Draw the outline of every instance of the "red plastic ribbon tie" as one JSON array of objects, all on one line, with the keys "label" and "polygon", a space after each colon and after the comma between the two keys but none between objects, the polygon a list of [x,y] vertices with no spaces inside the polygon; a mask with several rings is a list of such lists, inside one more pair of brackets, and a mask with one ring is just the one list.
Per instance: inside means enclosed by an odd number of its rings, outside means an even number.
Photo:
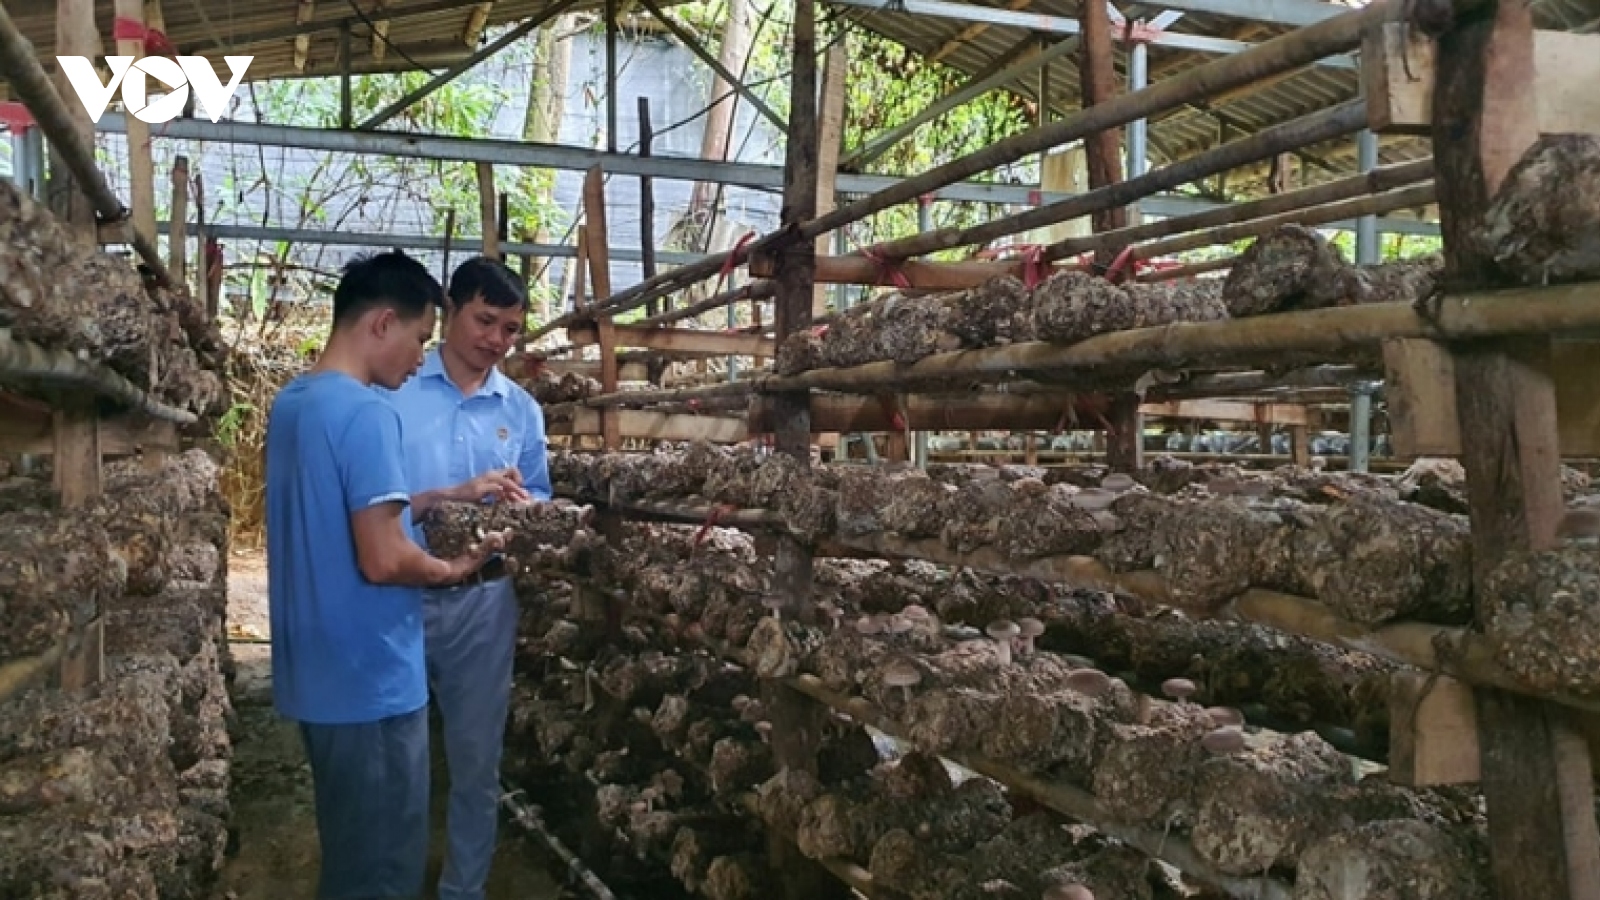
[{"label": "red plastic ribbon tie", "polygon": [[13,134],[20,134],[35,126],[36,121],[27,106],[19,101],[0,102],[0,122]]},{"label": "red plastic ribbon tie", "polygon": [[712,507],[706,519],[696,534],[692,542],[693,546],[698,547],[720,519],[723,514],[736,511],[736,507],[726,504],[719,504]]},{"label": "red plastic ribbon tie", "polygon": [[903,270],[900,261],[890,260],[874,247],[868,247],[861,251],[862,255],[876,266],[879,272],[878,285],[890,284],[901,289],[911,289],[912,285]]},{"label": "red plastic ribbon tie", "polygon": [[1104,276],[1107,281],[1116,284],[1126,280],[1125,276],[1137,274],[1138,262],[1134,257],[1134,247],[1130,245],[1124,248],[1114,259]]},{"label": "red plastic ribbon tie", "polygon": [[177,56],[178,52],[176,47],[170,40],[164,32],[154,29],[146,29],[145,50],[148,55],[159,56]]},{"label": "red plastic ribbon tie", "polygon": [[1036,244],[1020,245],[1023,268],[1023,280],[1026,288],[1031,291],[1048,278],[1050,273],[1050,265],[1045,262],[1043,257],[1044,249],[1042,245]]},{"label": "red plastic ribbon tie", "polygon": [[115,17],[113,23],[113,38],[118,41],[127,40],[145,41],[148,36],[148,31],[143,23],[132,19],[121,17]]},{"label": "red plastic ribbon tie", "polygon": [[[734,271],[741,261],[741,252],[756,236],[756,232],[750,231],[741,237],[730,250],[719,271],[714,294],[722,293],[726,280]],[[743,290],[748,291],[750,286],[746,286]]]}]

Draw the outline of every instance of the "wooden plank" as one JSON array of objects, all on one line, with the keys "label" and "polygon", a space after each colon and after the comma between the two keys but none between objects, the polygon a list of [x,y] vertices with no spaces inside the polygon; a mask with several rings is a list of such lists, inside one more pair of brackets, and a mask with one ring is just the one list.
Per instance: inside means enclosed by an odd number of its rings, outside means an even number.
[{"label": "wooden plank", "polygon": [[1480,775],[1480,752],[1477,737],[1478,724],[1472,687],[1449,676],[1415,671],[1400,671],[1391,675],[1390,706],[1389,779],[1394,783],[1410,787],[1477,783]]},{"label": "wooden plank", "polygon": [[1411,339],[1396,339],[1382,342],[1385,371],[1385,400],[1388,405],[1391,441],[1394,454],[1402,457],[1459,455],[1460,429],[1456,413],[1454,364],[1448,350],[1434,341]]},{"label": "wooden plank", "polygon": [[[745,419],[732,417],[658,413],[653,411],[610,408],[616,414],[619,439],[636,439],[670,441],[691,441],[703,439],[715,444],[734,444],[744,442],[748,437]],[[585,408],[575,411],[571,422],[553,422],[547,426],[551,435],[597,435],[601,433],[601,410]]]},{"label": "wooden plank", "polygon": [[187,284],[187,227],[189,191],[189,171],[188,158],[182,154],[175,158],[172,173],[172,194],[169,239],[169,270],[174,280],[181,284]]},{"label": "wooden plank", "polygon": [[63,507],[70,508],[82,506],[102,492],[101,452],[99,423],[93,400],[63,399],[53,414],[53,483],[60,495]]},{"label": "wooden plank", "polygon": [[[154,451],[175,452],[179,446],[175,425],[128,413],[101,420],[98,429],[100,449],[103,456],[114,457]],[[51,455],[55,452],[54,417],[51,412],[24,412],[9,404],[0,406],[0,452],[16,454]]]},{"label": "wooden plank", "polygon": [[[149,124],[132,115],[127,115],[126,120],[126,141],[129,164],[129,190],[132,226],[137,235],[154,243],[156,239],[154,195],[154,170]],[[131,21],[141,27],[145,24],[144,0],[114,0],[115,17]],[[125,56],[144,57],[144,40],[140,38],[122,38],[116,40],[117,54]],[[157,83],[147,78],[147,101],[153,98],[148,94],[157,88]]]},{"label": "wooden plank", "polygon": [[61,689],[65,691],[79,690],[98,683],[104,676],[104,620],[98,616],[70,643],[60,663],[59,682]]},{"label": "wooden plank", "polygon": [[[93,247],[98,241],[97,218],[91,201],[63,166],[50,166],[47,190],[52,211],[61,219],[69,234],[80,246]],[[96,8],[94,0],[56,0],[55,54],[93,57],[103,56],[99,31],[96,25]],[[94,124],[83,105],[69,100],[63,106],[85,143],[93,147],[95,139]],[[52,75],[55,85],[62,98],[74,98],[76,90],[58,65]]]},{"label": "wooden plank", "polygon": [[[1449,351],[1438,343],[1421,339],[1385,341],[1385,397],[1389,405],[1391,439],[1396,457],[1461,456],[1461,431],[1456,409],[1455,367]],[[1564,458],[1584,458],[1600,455],[1600,340],[1555,340],[1546,360],[1539,363],[1540,370],[1554,387],[1559,451]]]},{"label": "wooden plank", "polygon": [[[587,238],[589,272],[594,296],[597,300],[608,298],[611,292],[606,201],[604,191],[604,175],[600,166],[596,165],[587,171],[584,184],[585,233]],[[611,393],[618,391],[618,348],[612,317],[608,314],[600,317],[595,327],[596,341],[600,347],[602,392]],[[608,408],[600,411],[601,431],[604,449],[620,450],[621,439],[616,411]]]},{"label": "wooden plank", "polygon": [[[1418,29],[1399,22],[1379,23],[1364,39],[1361,56],[1370,124],[1374,131],[1399,134],[1427,134],[1431,122],[1437,45]],[[1532,92],[1535,99],[1537,131],[1543,134],[1600,133],[1600,94],[1591,87],[1600,77],[1600,35],[1540,30],[1534,32],[1535,67]]]},{"label": "wooden plank", "polygon": [[1305,408],[1301,405],[1273,403],[1251,403],[1234,401],[1199,399],[1146,403],[1140,405],[1139,410],[1144,416],[1153,417],[1214,420],[1219,421],[1295,425],[1306,425],[1308,420]]},{"label": "wooden plank", "polygon": [[482,241],[482,253],[495,260],[500,258],[498,230],[496,224],[498,219],[494,169],[493,164],[486,162],[475,163],[479,193]]},{"label": "wooden plank", "polygon": [[[618,347],[646,348],[667,353],[699,353],[711,355],[736,355],[757,357],[774,355],[776,343],[774,339],[746,333],[710,331],[682,328],[612,325]],[[571,326],[568,330],[568,338],[576,346],[588,346],[600,343],[597,325],[592,324]]]},{"label": "wooden plank", "polygon": [[[1475,237],[1490,201],[1512,166],[1539,137],[1538,109],[1527,100],[1536,90],[1535,45],[1531,5],[1524,0],[1492,0],[1480,14],[1458,19],[1438,38],[1432,133],[1444,241],[1446,290],[1505,287],[1505,278]],[[1544,900],[1600,897],[1600,830],[1595,823],[1592,772],[1587,748],[1564,715],[1541,701],[1493,689],[1476,691],[1482,791],[1486,802],[1492,878],[1500,900]],[[1470,514],[1474,581],[1479,587],[1509,552],[1551,549],[1564,508],[1560,480],[1556,393],[1549,374],[1551,342],[1546,336],[1481,341],[1453,346],[1457,412],[1462,442]],[[1488,611],[1480,604],[1477,623],[1484,626]]]},{"label": "wooden plank", "polygon": [[[819,111],[819,133],[817,207],[818,215],[835,209],[835,181],[844,138],[844,120],[848,58],[845,44],[841,42],[828,48],[823,67],[823,82]],[[815,318],[826,314],[828,301],[828,289],[820,283],[814,286],[812,311]],[[832,233],[816,238],[816,254],[820,257],[829,252],[833,237]]]}]

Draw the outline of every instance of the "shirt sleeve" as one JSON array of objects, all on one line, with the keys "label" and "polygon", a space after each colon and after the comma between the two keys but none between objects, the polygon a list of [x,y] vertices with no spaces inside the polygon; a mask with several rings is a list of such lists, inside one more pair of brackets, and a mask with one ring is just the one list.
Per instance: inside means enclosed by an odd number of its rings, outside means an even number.
[{"label": "shirt sleeve", "polygon": [[525,421],[522,452],[518,465],[525,489],[537,500],[548,502],[553,498],[553,488],[550,477],[548,459],[548,444],[543,414],[536,402],[530,397],[524,396]]},{"label": "shirt sleeve", "polygon": [[353,411],[338,446],[339,467],[346,506],[351,513],[389,502],[409,503],[409,492],[403,464],[402,426],[398,412],[386,402],[363,403]]}]

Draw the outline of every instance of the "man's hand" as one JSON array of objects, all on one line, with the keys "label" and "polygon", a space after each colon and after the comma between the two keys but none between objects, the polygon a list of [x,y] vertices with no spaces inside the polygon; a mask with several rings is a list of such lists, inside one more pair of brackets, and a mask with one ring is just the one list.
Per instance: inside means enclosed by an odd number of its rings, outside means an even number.
[{"label": "man's hand", "polygon": [[467,577],[478,571],[490,558],[504,549],[509,536],[508,532],[500,531],[487,534],[483,539],[472,546],[467,553],[449,560],[444,560],[445,566],[440,569],[440,577],[436,584],[451,584]]},{"label": "man's hand", "polygon": [[503,469],[489,471],[458,486],[458,499],[468,502],[480,502],[486,498],[499,502],[526,502],[532,497],[523,486],[520,473],[514,466]]}]

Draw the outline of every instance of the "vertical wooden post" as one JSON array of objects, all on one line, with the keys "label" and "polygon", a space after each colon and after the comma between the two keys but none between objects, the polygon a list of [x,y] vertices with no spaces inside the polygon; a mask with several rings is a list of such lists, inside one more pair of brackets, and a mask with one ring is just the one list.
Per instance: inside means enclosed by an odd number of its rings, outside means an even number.
[{"label": "vertical wooden post", "polygon": [[[609,244],[603,170],[597,165],[588,169],[584,186],[585,232],[590,275],[594,296],[597,301],[610,297]],[[619,373],[614,325],[612,316],[608,313],[597,317],[596,324],[600,351],[602,392],[613,393],[618,390]],[[621,448],[619,410],[613,406],[602,407],[600,414],[603,446],[608,452]]]},{"label": "vertical wooden post", "polygon": [[493,164],[481,161],[475,165],[480,196],[482,251],[484,255],[495,259],[499,258],[498,221],[496,195]]},{"label": "vertical wooden post", "polygon": [[[648,280],[657,276],[657,267],[654,228],[655,205],[653,191],[653,179],[647,175],[640,175],[640,216],[641,264],[643,279]],[[649,98],[642,96],[637,99],[639,123],[639,157],[650,158],[653,152],[653,127],[651,121]],[[659,302],[653,298],[646,304],[646,316],[658,315]]]},{"label": "vertical wooden post", "polygon": [[[154,174],[149,124],[131,114],[126,117],[126,139],[129,157],[130,205],[133,229],[137,234],[154,243],[156,236],[154,201]],[[142,28],[145,24],[144,0],[116,0],[114,7],[116,19],[127,21]],[[134,57],[136,61],[146,55],[143,38],[120,38],[115,41],[118,55]],[[146,82],[147,97],[152,84],[140,74],[130,69],[127,79],[141,78]]]},{"label": "vertical wooden post", "polygon": [[[824,60],[823,81],[819,112],[817,214],[826,214],[836,207],[835,185],[844,132],[844,113],[848,59],[845,46],[842,42],[830,47]],[[813,290],[813,316],[826,315],[829,289],[825,284],[815,284]],[[835,237],[832,233],[816,238],[816,254],[826,255]]]},{"label": "vertical wooden post", "polygon": [[[1500,900],[1589,900],[1600,896],[1600,837],[1595,822],[1592,773],[1588,750],[1564,715],[1541,701],[1495,690],[1476,690],[1482,787],[1487,805],[1492,873]],[[1439,38],[1433,106],[1433,139],[1445,250],[1447,291],[1491,289],[1508,281],[1472,236],[1509,169],[1538,138],[1535,104],[1526,102],[1534,88],[1533,21],[1528,0],[1492,0],[1482,12],[1452,24]],[[1481,583],[1509,551],[1550,549],[1563,513],[1554,386],[1544,366],[1551,350],[1548,337],[1477,341],[1453,346],[1458,418],[1466,468],[1475,582]]]},{"label": "vertical wooden post", "polygon": [[[91,202],[80,186],[75,183],[65,166],[52,157],[49,169],[47,192],[52,210],[62,219],[73,239],[84,247],[95,247],[98,238],[95,212]],[[96,24],[94,0],[56,0],[56,53],[62,55],[101,56],[101,42]],[[81,104],[69,101],[65,105],[75,127],[84,140],[92,146],[95,139],[94,124]],[[63,98],[72,98],[76,96],[70,81],[58,67],[54,73],[56,88]]]},{"label": "vertical wooden post", "polygon": [[1139,409],[1141,399],[1133,393],[1118,394],[1113,398],[1108,417],[1112,430],[1106,434],[1107,465],[1114,471],[1132,473],[1143,467],[1143,416]]},{"label": "vertical wooden post", "polygon": [[187,229],[189,186],[189,176],[188,157],[179,154],[175,159],[172,174],[172,197],[169,221],[169,268],[172,278],[179,284],[187,284]]},{"label": "vertical wooden post", "polygon": [[[792,82],[782,226],[791,230],[816,216],[820,178],[817,91],[815,0],[794,0]],[[771,719],[774,762],[780,768],[816,772],[824,709],[774,679],[763,679],[762,694]],[[782,250],[778,265],[775,311],[777,342],[811,325],[815,290],[816,243],[796,240]],[[768,854],[785,900],[829,900],[848,894],[841,884],[813,861],[805,858],[791,839],[768,833]],[[812,599],[813,563],[811,549],[785,533],[777,538],[774,584],[784,597],[783,618],[808,622],[814,619]],[[795,457],[804,468],[810,465],[811,428],[808,390],[774,394],[775,451]]]},{"label": "vertical wooden post", "polygon": [[[1081,5],[1082,21],[1082,55],[1080,59],[1080,79],[1082,86],[1082,106],[1086,108],[1112,100],[1117,90],[1110,16],[1105,0],[1088,0]],[[1097,189],[1109,186],[1121,180],[1121,129],[1108,129],[1089,136],[1084,142],[1090,189]],[[1092,214],[1091,220],[1095,233],[1123,228],[1127,220],[1125,207],[1115,207]],[[1109,266],[1117,252],[1113,247],[1096,252],[1095,262],[1101,266]]]}]

